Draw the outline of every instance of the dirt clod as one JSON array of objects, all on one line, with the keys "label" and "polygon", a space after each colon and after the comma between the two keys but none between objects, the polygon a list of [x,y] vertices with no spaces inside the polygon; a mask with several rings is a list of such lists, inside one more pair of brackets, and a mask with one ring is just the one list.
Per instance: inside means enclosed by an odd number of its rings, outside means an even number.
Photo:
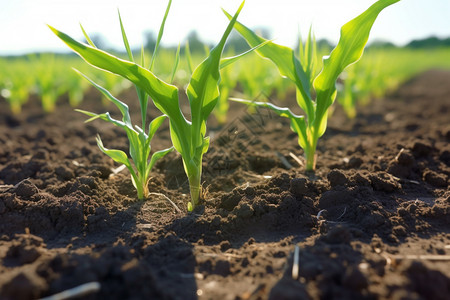
[{"label": "dirt clod", "polygon": [[[450,263],[446,260],[436,260],[449,254],[450,194],[448,190],[449,162],[448,96],[450,92],[450,71],[430,71],[410,80],[390,95],[362,107],[354,120],[348,120],[339,105],[329,119],[328,128],[317,145],[317,169],[308,173],[288,153],[301,154],[296,136],[289,129],[290,121],[261,109],[250,113],[237,103],[230,103],[229,124],[221,127],[213,118],[208,120],[209,150],[204,157],[202,182],[206,198],[192,213],[185,210],[191,196],[179,153],[172,152],[155,164],[148,187],[151,193],[163,194],[172,201],[156,196],[144,201],[138,200],[127,169],[115,174],[111,170],[119,167],[98,149],[94,136],[99,132],[106,147],[128,151],[127,134],[99,120],[86,125],[84,116],[73,111],[64,97],[58,101],[55,114],[43,114],[37,99],[30,99],[19,116],[11,116],[6,101],[0,102],[0,299],[40,299],[94,280],[102,285],[100,290],[88,295],[87,299],[438,299],[447,299],[450,292]],[[118,113],[114,108],[101,106],[100,96],[91,90],[80,108],[89,111]],[[152,152],[171,146],[169,125],[165,121],[152,141]],[[140,120],[139,103],[133,88],[115,96],[129,104],[132,120]],[[297,106],[294,93],[279,106]],[[149,120],[160,115],[153,105],[149,110]],[[294,262],[298,259],[298,277],[293,278]]]}]

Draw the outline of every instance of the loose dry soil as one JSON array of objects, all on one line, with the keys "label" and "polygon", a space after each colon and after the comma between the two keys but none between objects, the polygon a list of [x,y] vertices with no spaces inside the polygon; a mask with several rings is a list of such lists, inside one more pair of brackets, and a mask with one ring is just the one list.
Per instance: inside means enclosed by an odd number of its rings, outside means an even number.
[{"label": "loose dry soil", "polygon": [[[204,175],[205,203],[192,213],[186,213],[189,192],[180,156],[173,152],[160,161],[153,170],[150,191],[168,196],[183,212],[179,214],[163,196],[154,193],[147,201],[138,201],[127,170],[114,174],[111,170],[118,167],[96,147],[95,136],[99,131],[106,147],[127,150],[126,136],[120,130],[100,121],[84,124],[85,116],[75,112],[62,100],[54,114],[43,114],[36,99],[31,99],[20,116],[11,116],[4,100],[0,105],[0,299],[35,299],[48,296],[91,282],[99,282],[100,288],[79,299],[440,299],[450,299],[450,193],[448,186],[450,171],[450,72],[434,70],[420,75],[387,96],[363,107],[355,120],[347,120],[338,107],[330,118],[329,127],[318,146],[317,172],[308,175],[290,154],[301,157],[302,153],[286,119],[280,119],[264,109],[249,114],[243,106],[233,105],[227,125],[220,127],[210,121],[211,148],[204,158]],[[80,108],[98,112],[106,110],[97,94],[92,91]],[[155,151],[170,146],[168,125],[164,124],[153,144]],[[119,98],[127,100],[134,112],[138,112],[137,100],[130,89]],[[298,245],[298,277],[293,279],[294,249]],[[150,116],[157,116],[153,108]]]}]

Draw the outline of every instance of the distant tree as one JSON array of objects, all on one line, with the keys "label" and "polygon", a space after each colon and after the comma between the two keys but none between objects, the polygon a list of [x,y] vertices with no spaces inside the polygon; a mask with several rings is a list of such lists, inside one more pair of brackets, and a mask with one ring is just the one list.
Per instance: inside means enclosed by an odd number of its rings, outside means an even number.
[{"label": "distant tree", "polygon": [[[326,39],[320,39],[316,41],[316,46],[319,53],[324,52],[330,52],[334,45]],[[297,43],[294,49],[295,49],[296,53],[298,53],[299,48],[299,44],[297,41]]]},{"label": "distant tree", "polygon": [[437,37],[433,36],[427,38],[414,40],[409,43],[406,47],[418,49],[416,48],[432,48],[439,47],[450,46],[450,38],[442,39],[441,39]]},{"label": "distant tree", "polygon": [[390,42],[382,40],[376,40],[372,42],[365,48],[370,49],[380,49],[393,48],[397,47],[391,42]]},{"label": "distant tree", "polygon": [[197,32],[194,30],[190,32],[187,37],[187,41],[189,42],[189,46],[191,53],[202,52],[203,54],[205,48],[204,44],[199,37]]},{"label": "distant tree", "polygon": [[249,49],[249,47],[246,41],[236,31],[232,31],[228,39],[226,44],[225,51],[229,50],[235,53],[241,53]]},{"label": "distant tree", "polygon": [[266,27],[258,27],[254,29],[254,32],[266,39],[272,39],[272,35],[270,29]]},{"label": "distant tree", "polygon": [[[108,45],[104,36],[99,33],[95,33],[91,35],[90,36],[90,37],[92,41],[96,46],[97,47],[104,50],[108,50],[106,48]],[[87,43],[87,41],[88,40],[84,39],[84,42]]]},{"label": "distant tree", "polygon": [[330,42],[326,39],[321,39],[317,40],[317,49],[321,51],[329,52],[336,46]]},{"label": "distant tree", "polygon": [[144,34],[144,49],[149,52],[152,53],[153,53],[156,43],[156,36],[154,32],[152,31],[146,31]]}]

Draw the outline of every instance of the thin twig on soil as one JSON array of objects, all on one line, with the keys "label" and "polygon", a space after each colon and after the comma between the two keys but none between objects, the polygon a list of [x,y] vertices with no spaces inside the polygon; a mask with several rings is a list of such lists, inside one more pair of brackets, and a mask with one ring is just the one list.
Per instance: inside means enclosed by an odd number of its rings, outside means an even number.
[{"label": "thin twig on soil", "polygon": [[72,164],[78,167],[85,167],[85,165],[81,163],[77,162],[79,161],[74,160],[73,159]]},{"label": "thin twig on soil", "polygon": [[177,205],[165,195],[161,193],[149,193],[149,195],[153,195],[162,197],[168,201],[175,209],[178,213],[182,213],[181,209],[179,209]]},{"label": "thin twig on soil", "polygon": [[[347,222],[337,221],[332,221],[324,219],[325,222],[332,224],[343,224]],[[316,216],[316,219],[319,220],[322,214],[322,213],[328,211],[325,209],[321,209]],[[337,219],[338,220],[344,216],[346,212],[346,208],[345,206],[344,211]]]},{"label": "thin twig on soil", "polygon": [[101,287],[100,283],[98,282],[90,282],[67,290],[48,297],[42,298],[39,300],[62,300],[85,296],[99,291]]},{"label": "thin twig on soil", "polygon": [[297,156],[291,152],[288,154],[301,166],[299,167],[303,167],[304,165],[303,161]]},{"label": "thin twig on soil", "polygon": [[344,211],[337,219],[339,220],[340,219],[345,215],[347,209],[345,206]]},{"label": "thin twig on soil", "polygon": [[321,209],[323,210],[320,210],[316,216],[316,219],[319,220],[323,212],[327,210],[325,209]]},{"label": "thin twig on soil", "polygon": [[243,173],[246,177],[250,177],[254,179],[261,180],[267,179],[271,179],[273,177],[270,175],[262,175],[254,174],[250,172],[244,171]]},{"label": "thin twig on soil", "polygon": [[288,161],[280,152],[277,151],[275,152],[277,156],[285,167],[288,169],[292,169],[293,167]]},{"label": "thin twig on soil", "polygon": [[297,244],[294,249],[293,265],[292,270],[292,278],[295,280],[297,280],[299,275],[299,247]]},{"label": "thin twig on soil", "polygon": [[0,192],[5,192],[13,188],[15,186],[11,185],[0,185]]},{"label": "thin twig on soil", "polygon": [[440,261],[450,261],[450,255],[395,255],[390,257],[394,260],[396,261],[405,260],[421,260]]},{"label": "thin twig on soil", "polygon": [[122,165],[116,168],[111,168],[111,170],[114,176],[115,175],[116,175],[125,169],[126,169],[126,166],[124,165]]},{"label": "thin twig on soil", "polygon": [[242,259],[246,257],[241,255],[230,253],[199,253],[198,256],[209,257],[214,257],[223,256],[229,258],[231,258]]}]

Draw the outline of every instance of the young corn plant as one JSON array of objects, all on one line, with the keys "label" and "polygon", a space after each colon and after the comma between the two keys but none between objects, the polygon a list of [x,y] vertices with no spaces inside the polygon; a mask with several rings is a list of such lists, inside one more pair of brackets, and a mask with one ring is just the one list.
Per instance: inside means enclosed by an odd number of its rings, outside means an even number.
[{"label": "young corn plant", "polygon": [[[325,132],[327,125],[328,110],[336,98],[336,81],[340,73],[349,65],[359,60],[363,53],[364,48],[367,42],[371,28],[381,10],[401,0],[379,0],[360,15],[346,24],[341,29],[341,35],[338,44],[328,57],[324,58],[322,71],[314,78],[313,70],[315,63],[313,41],[310,35],[305,47],[302,51],[302,62],[295,56],[294,51],[290,48],[270,42],[256,50],[259,55],[270,60],[277,66],[281,76],[287,77],[295,84],[297,92],[297,103],[307,116],[294,115],[289,109],[276,106],[270,103],[252,101],[240,99],[230,99],[242,103],[264,107],[271,109],[280,116],[289,118],[291,122],[291,129],[298,134],[298,144],[303,148],[306,160],[306,171],[315,171],[316,161],[316,149],[318,140]],[[267,41],[237,21],[234,27],[246,40],[251,47]],[[315,89],[316,98],[312,98],[311,88]],[[224,11],[230,20],[230,15]]]},{"label": "young corn plant", "polygon": [[[131,175],[132,182],[136,189],[139,200],[149,197],[148,183],[150,178],[150,172],[156,161],[172,151],[173,147],[156,152],[151,155],[151,141],[156,131],[167,117],[163,115],[156,118],[151,121],[146,132],[146,121],[149,93],[142,89],[137,84],[136,87],[141,109],[142,127],[135,125],[133,126],[130,115],[128,105],[114,97],[108,90],[96,83],[88,77],[75,69],[75,71],[83,77],[99,90],[106,99],[116,105],[122,115],[122,120],[115,120],[108,112],[100,114],[77,109],[78,111],[92,117],[85,122],[101,119],[121,128],[126,132],[129,142],[129,148],[130,160],[126,153],[120,150],[110,149],[105,148],[99,135],[96,139],[98,147],[107,155],[117,162],[126,166]],[[80,49],[74,47],[73,49],[78,53],[88,62],[95,61],[101,64],[109,64],[108,59],[113,63],[120,60],[97,48],[82,27],[81,27],[86,39],[90,46],[76,42],[64,34],[62,38],[75,43]],[[119,18],[123,40],[129,59],[128,65],[134,65],[134,59],[119,12]],[[161,27],[163,27],[171,4],[170,0]],[[141,65],[144,65],[144,54],[142,50],[141,55]],[[59,33],[55,28],[49,27],[59,36]],[[153,61],[157,52],[156,49],[152,58]],[[81,49],[85,50],[78,52]]]},{"label": "young corn plant", "polygon": [[[164,115],[169,117],[170,130],[173,147],[181,154],[185,172],[189,181],[191,200],[187,207],[190,212],[199,202],[202,198],[201,176],[202,170],[202,158],[209,146],[209,138],[206,134],[206,120],[214,108],[219,98],[220,68],[233,62],[247,53],[248,51],[238,56],[221,59],[222,53],[226,41],[244,4],[244,1],[232,18],[217,46],[211,50],[207,57],[193,72],[186,91],[191,109],[190,122],[182,113],[179,105],[178,88],[171,84],[167,83],[155,76],[151,70],[154,62],[154,54],[149,68],[145,68],[142,64],[137,64],[131,59],[127,61],[114,56],[91,45],[87,45],[79,42],[50,26],[51,30],[74,51],[90,64],[96,67],[124,77],[135,84],[138,90],[138,94],[145,93],[149,95],[155,105]],[[141,145],[144,135],[141,130],[137,130],[138,134],[132,132],[127,118],[115,123],[132,133],[129,137]],[[125,165],[129,162],[124,152],[113,150],[106,153]],[[120,105],[125,117],[129,111],[124,106]],[[100,118],[111,120],[108,114],[103,114]],[[161,26],[160,33],[161,37],[164,26]],[[142,105],[147,105],[140,97]],[[138,154],[131,153],[133,158]],[[145,121],[145,113],[142,120]]]}]

